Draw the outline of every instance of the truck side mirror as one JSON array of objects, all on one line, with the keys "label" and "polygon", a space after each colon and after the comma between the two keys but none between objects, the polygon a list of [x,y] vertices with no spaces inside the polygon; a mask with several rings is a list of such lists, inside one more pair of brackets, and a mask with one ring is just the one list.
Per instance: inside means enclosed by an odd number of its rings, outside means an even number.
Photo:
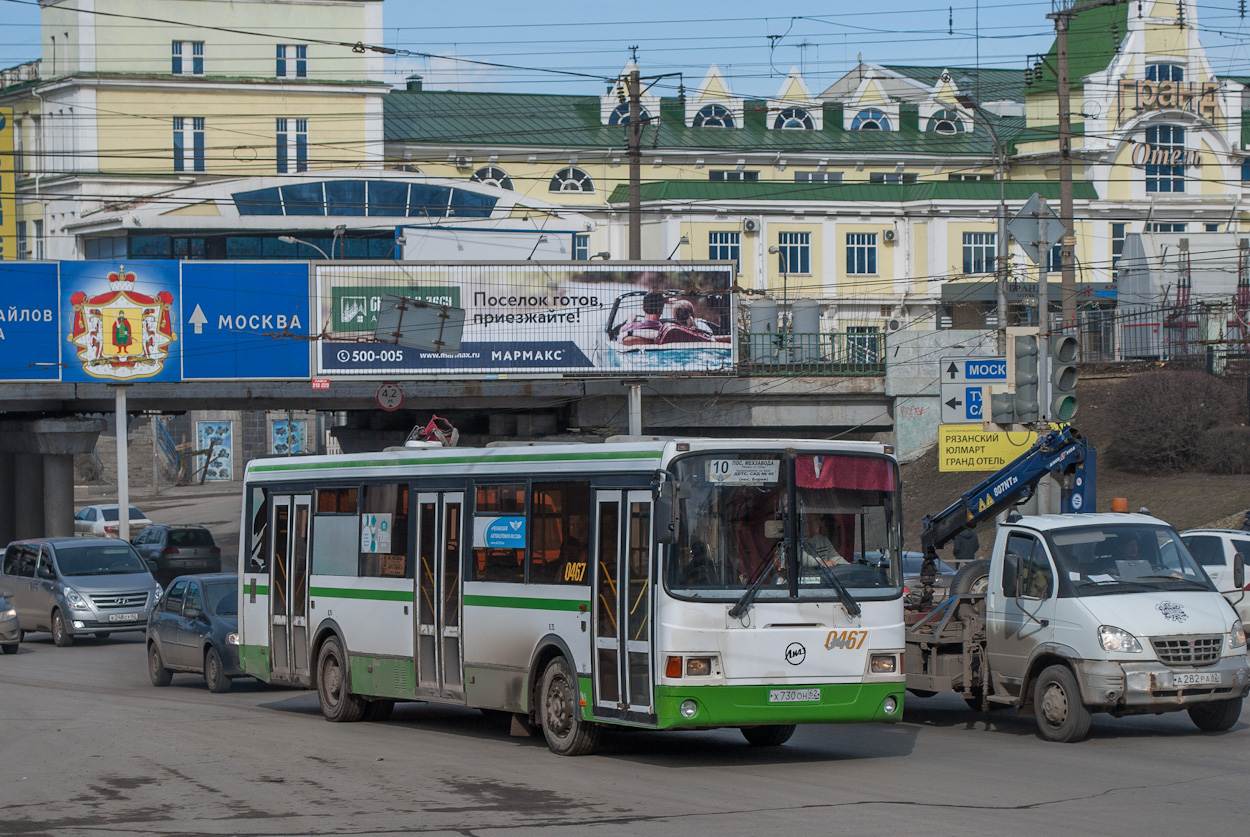
[{"label": "truck side mirror", "polygon": [[675,540],[675,523],[674,519],[675,501],[675,485],[670,475],[657,470],[653,484],[653,502],[655,518],[656,539],[659,544],[672,544]]},{"label": "truck side mirror", "polygon": [[1245,568],[1243,556],[1239,553],[1235,555],[1233,562],[1233,584],[1240,590],[1245,588]]}]

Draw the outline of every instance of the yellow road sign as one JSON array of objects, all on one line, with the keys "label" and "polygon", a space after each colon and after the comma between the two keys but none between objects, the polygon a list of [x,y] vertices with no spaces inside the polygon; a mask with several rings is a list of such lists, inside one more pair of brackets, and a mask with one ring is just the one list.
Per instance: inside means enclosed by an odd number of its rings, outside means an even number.
[{"label": "yellow road sign", "polygon": [[1013,432],[984,431],[981,424],[939,425],[939,471],[944,472],[993,471],[1003,467],[1027,451],[1037,441],[1037,434],[1031,431]]}]

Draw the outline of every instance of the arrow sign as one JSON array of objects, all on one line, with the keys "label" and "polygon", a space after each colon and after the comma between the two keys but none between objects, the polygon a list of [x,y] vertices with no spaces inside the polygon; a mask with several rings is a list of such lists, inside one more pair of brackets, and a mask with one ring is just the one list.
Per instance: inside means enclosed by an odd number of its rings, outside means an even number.
[{"label": "arrow sign", "polygon": [[964,403],[957,398],[953,398],[944,403],[953,410],[957,410],[958,407]]},{"label": "arrow sign", "polygon": [[958,372],[958,368],[954,362],[951,362],[946,371],[947,371],[951,379],[951,380],[955,380]]},{"label": "arrow sign", "polygon": [[195,334],[203,334],[203,327],[208,321],[200,305],[196,304],[194,309],[187,322],[193,326]]}]

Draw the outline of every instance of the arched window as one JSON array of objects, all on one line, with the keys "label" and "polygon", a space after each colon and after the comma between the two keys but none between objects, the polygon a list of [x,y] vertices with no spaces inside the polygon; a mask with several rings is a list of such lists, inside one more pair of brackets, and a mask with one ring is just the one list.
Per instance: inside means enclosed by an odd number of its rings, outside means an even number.
[{"label": "arched window", "polygon": [[[610,115],[608,125],[624,125],[629,123],[629,103],[620,103]],[[640,106],[640,119],[644,124],[649,121],[651,117],[645,107]]]},{"label": "arched window", "polygon": [[514,190],[513,184],[509,175],[501,168],[494,166],[486,166],[478,169],[472,176],[471,180],[509,190]]},{"label": "arched window", "polygon": [[559,171],[551,180],[549,186],[549,192],[581,192],[590,193],[595,191],[593,181],[587,173],[576,167],[570,166]]},{"label": "arched window", "polygon": [[927,122],[926,131],[942,134],[955,134],[965,131],[964,124],[956,112],[944,109],[935,112]]},{"label": "arched window", "polygon": [[797,107],[782,109],[774,121],[774,129],[814,130],[814,123],[811,117],[805,109]]},{"label": "arched window", "polygon": [[891,127],[889,119],[883,112],[877,109],[866,109],[859,112],[854,118],[851,124],[851,130],[863,130],[890,131]]},{"label": "arched window", "polygon": [[1184,69],[1181,65],[1167,64],[1151,64],[1146,67],[1146,79],[1153,81],[1164,81],[1179,82],[1184,80]]},{"label": "arched window", "polygon": [[701,108],[695,116],[692,122],[692,127],[714,127],[735,128],[733,115],[728,109],[721,105],[711,104]]}]

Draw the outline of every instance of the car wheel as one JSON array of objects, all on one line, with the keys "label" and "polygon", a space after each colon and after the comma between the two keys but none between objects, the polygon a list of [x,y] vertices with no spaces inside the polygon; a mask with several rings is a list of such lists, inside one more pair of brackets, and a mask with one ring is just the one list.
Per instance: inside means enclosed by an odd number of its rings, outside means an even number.
[{"label": "car wheel", "polygon": [[215,648],[210,647],[205,655],[204,666],[204,676],[209,690],[214,693],[221,693],[231,690],[231,680],[224,672],[224,668],[218,652]]},{"label": "car wheel", "polygon": [[326,719],[333,722],[352,722],[359,721],[363,715],[366,703],[364,699],[351,693],[349,689],[346,658],[338,639],[331,636],[322,646],[318,655],[317,674],[317,688],[320,705]]},{"label": "car wheel", "polygon": [[1239,697],[1231,699],[1207,702],[1191,705],[1187,711],[1194,724],[1201,730],[1209,732],[1226,731],[1236,724],[1240,717],[1243,706],[1243,699]]},{"label": "car wheel", "polygon": [[599,741],[601,727],[582,719],[577,683],[564,657],[558,656],[549,663],[543,673],[539,695],[539,709],[544,736],[550,749],[558,755],[576,756],[591,753]]},{"label": "car wheel", "polygon": [[1034,693],[1035,713],[1040,733],[1046,740],[1068,743],[1080,741],[1087,735],[1092,717],[1082,702],[1078,685],[1071,671],[1066,666],[1054,665],[1044,670],[1038,678]]},{"label": "car wheel", "polygon": [[764,725],[760,726],[744,727],[739,728],[744,737],[751,746],[758,747],[768,747],[779,746],[787,742],[792,736],[796,729],[796,725]]},{"label": "car wheel", "polygon": [[5,644],[0,647],[5,654],[16,654],[19,649],[19,643],[12,643],[10,644]]},{"label": "car wheel", "polygon": [[148,661],[149,673],[152,684],[157,687],[164,687],[169,685],[172,679],[172,672],[165,667],[159,650],[155,643],[148,643]]},{"label": "car wheel", "polygon": [[74,637],[69,633],[63,616],[60,610],[54,610],[52,616],[52,627],[51,631],[55,645],[59,647],[68,647],[73,645]]},{"label": "car wheel", "polygon": [[96,632],[95,637],[99,640],[106,640],[110,637],[111,633],[109,632]]}]

